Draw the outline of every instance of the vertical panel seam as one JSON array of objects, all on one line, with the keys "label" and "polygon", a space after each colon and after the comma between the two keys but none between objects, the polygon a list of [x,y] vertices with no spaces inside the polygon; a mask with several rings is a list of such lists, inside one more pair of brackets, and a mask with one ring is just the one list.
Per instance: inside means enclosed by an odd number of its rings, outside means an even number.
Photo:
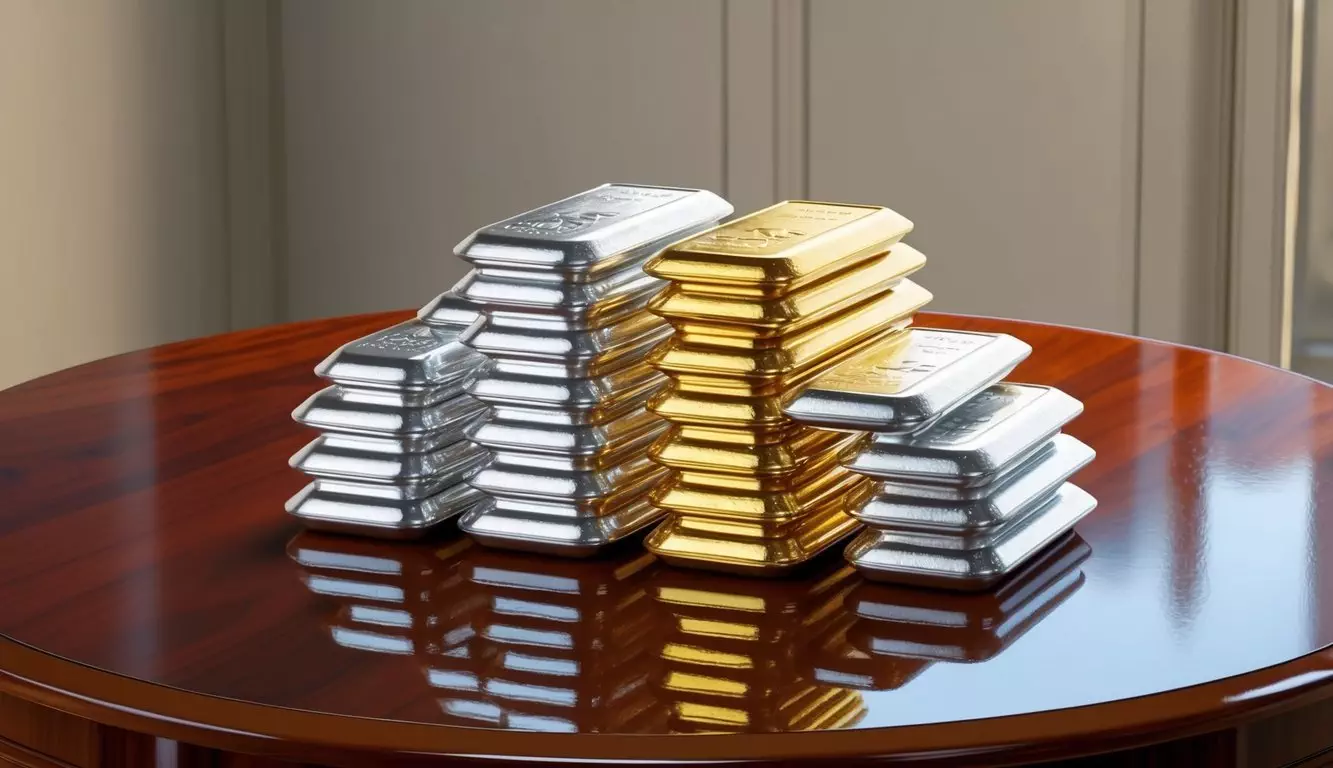
[{"label": "vertical panel seam", "polygon": [[1143,228],[1143,192],[1144,174],[1143,170],[1145,129],[1146,51],[1147,46],[1146,25],[1146,8],[1144,0],[1137,0],[1137,58],[1135,136],[1134,183],[1133,187],[1135,191],[1131,214],[1133,218],[1131,237],[1133,253],[1133,306],[1132,327],[1135,335],[1142,334],[1143,288],[1142,278]]}]

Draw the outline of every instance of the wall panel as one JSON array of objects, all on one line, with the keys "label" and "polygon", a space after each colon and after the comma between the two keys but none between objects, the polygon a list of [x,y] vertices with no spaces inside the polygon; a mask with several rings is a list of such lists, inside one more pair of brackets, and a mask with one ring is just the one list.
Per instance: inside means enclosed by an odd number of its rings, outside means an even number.
[{"label": "wall panel", "polygon": [[1119,331],[1134,330],[1139,28],[1136,3],[1105,0],[819,0],[808,7],[808,187],[812,197],[887,203],[918,225],[911,241],[931,259],[920,281],[936,293],[935,309],[1055,321]]},{"label": "wall panel", "polygon": [[289,0],[284,5],[283,31],[286,140],[288,312],[293,319],[419,305],[452,283],[465,270],[450,251],[460,239],[478,226],[605,181],[625,180],[722,189],[722,5],[720,0],[564,0],[556,4],[523,0],[476,0],[367,3],[356,0]]}]

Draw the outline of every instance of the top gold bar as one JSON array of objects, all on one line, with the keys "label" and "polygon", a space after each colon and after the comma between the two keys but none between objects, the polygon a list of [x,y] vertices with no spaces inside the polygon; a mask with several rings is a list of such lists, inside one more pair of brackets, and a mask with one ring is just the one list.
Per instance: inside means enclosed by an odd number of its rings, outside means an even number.
[{"label": "top gold bar", "polygon": [[672,245],[646,262],[644,270],[653,276],[688,284],[730,286],[760,286],[774,292],[785,292],[811,283],[880,255],[912,230],[912,222],[891,210],[880,206],[841,204],[807,201],[784,201]]}]

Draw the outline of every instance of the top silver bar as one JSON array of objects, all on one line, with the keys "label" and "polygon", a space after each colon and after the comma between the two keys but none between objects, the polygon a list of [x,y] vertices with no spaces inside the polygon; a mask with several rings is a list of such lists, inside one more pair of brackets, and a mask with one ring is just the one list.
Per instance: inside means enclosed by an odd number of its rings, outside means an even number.
[{"label": "top silver bar", "polygon": [[733,207],[719,196],[705,190],[612,183],[606,184],[479,229],[456,246],[455,253],[477,266],[577,273],[608,270],[644,257],[678,240],[709,228],[733,212]]},{"label": "top silver bar", "polygon": [[314,369],[317,375],[343,385],[408,392],[416,392],[455,384],[459,389],[482,372],[488,364],[487,358],[459,341],[459,328],[436,328],[413,319],[342,345]]}]

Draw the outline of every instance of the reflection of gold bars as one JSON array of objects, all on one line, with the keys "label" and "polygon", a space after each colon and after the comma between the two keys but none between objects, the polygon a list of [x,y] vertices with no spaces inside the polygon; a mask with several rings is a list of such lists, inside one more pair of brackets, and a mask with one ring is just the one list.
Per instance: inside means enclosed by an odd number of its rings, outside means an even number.
[{"label": "reflection of gold bars", "polygon": [[764,575],[777,575],[806,562],[856,529],[859,524],[846,513],[863,501],[871,483],[837,466],[837,455],[858,438],[820,434],[798,426],[782,412],[783,403],[807,381],[852,355],[902,336],[914,313],[929,301],[930,293],[904,277],[920,268],[926,258],[898,240],[911,229],[910,222],[884,208],[795,201],[774,206],[674,245],[645,264],[648,273],[674,281],[649,307],[674,325],[677,334],[653,352],[649,360],[673,382],[650,400],[647,408],[677,426],[653,446],[650,456],[673,471],[672,477],[650,495],[654,504],[668,512],[668,519],[648,536],[646,546],[669,563]]},{"label": "reflection of gold bars", "polygon": [[855,723],[865,711],[858,693],[844,688],[824,686],[801,673],[801,647],[832,625],[847,621],[843,600],[854,581],[851,570],[841,565],[809,580],[803,590],[786,583],[780,591],[755,588],[764,582],[727,582],[682,578],[683,574],[663,572],[654,580],[654,594],[659,604],[670,612],[671,624],[659,651],[664,664],[660,685],[674,717],[670,727],[680,732],[776,732],[838,728]]}]

